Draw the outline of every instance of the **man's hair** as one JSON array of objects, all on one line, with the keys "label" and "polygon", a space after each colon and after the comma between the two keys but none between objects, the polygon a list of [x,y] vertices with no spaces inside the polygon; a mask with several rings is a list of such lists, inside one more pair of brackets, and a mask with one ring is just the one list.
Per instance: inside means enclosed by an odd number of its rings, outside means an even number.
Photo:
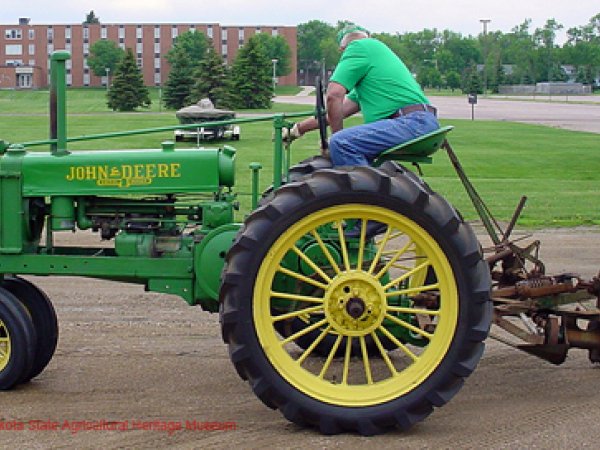
[{"label": "man's hair", "polygon": [[345,39],[347,35],[356,34],[355,38],[362,38],[370,36],[370,32],[366,29],[358,25],[350,23],[345,26],[338,32],[336,37],[338,45],[342,47],[344,42],[347,44],[350,41]]},{"label": "man's hair", "polygon": [[341,41],[339,46],[342,48],[346,48],[349,43],[354,40],[359,39],[367,38],[370,36],[366,33],[361,31],[357,31],[355,32],[349,33],[345,35],[344,36]]}]

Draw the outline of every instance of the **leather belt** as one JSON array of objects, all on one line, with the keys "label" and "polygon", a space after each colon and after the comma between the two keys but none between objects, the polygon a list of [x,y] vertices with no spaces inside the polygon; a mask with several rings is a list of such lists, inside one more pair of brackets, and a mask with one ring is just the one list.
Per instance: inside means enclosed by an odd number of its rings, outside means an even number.
[{"label": "leather belt", "polygon": [[415,112],[420,111],[427,111],[433,113],[437,117],[437,109],[431,105],[425,104],[416,104],[412,105],[408,105],[400,109],[388,117],[391,119],[395,118]]}]

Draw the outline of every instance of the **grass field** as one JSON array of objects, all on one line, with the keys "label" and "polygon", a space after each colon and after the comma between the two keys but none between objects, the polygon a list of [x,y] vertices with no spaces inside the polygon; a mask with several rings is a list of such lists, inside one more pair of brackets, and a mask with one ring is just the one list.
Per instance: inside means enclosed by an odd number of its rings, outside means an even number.
[{"label": "grass field", "polygon": [[[568,131],[545,127],[503,122],[473,121],[444,121],[444,125],[456,126],[450,136],[450,140],[468,175],[498,220],[508,220],[521,196],[526,194],[529,200],[518,224],[528,227],[553,226],[600,225],[600,135]],[[172,125],[177,124],[173,111],[125,113],[111,113],[103,109],[103,93],[98,90],[69,90],[68,135],[73,136]],[[48,94],[41,91],[25,92],[0,92],[0,138],[10,142],[19,142],[46,139],[48,135],[47,100]],[[243,124],[241,140],[232,144],[238,149],[237,170],[237,186],[243,211],[247,211],[250,204],[250,179],[249,162],[256,161],[262,162],[261,185],[267,186],[272,176],[272,130],[270,122]],[[467,219],[475,219],[475,214],[444,152],[435,155],[433,164],[422,166],[425,180],[459,209]],[[75,143],[70,145],[71,149],[159,148],[161,141],[172,139],[171,131],[116,139]],[[295,162],[317,153],[318,148],[316,132],[297,141],[292,147],[292,161]],[[307,107],[282,105],[276,105],[277,109],[259,112],[305,111]],[[359,123],[359,119],[352,119],[348,124]],[[39,152],[45,148],[34,148]]]}]

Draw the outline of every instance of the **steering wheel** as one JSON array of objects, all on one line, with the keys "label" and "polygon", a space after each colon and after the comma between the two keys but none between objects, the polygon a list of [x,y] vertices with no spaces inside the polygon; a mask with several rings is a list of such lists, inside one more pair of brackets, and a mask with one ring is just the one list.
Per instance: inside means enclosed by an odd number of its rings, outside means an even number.
[{"label": "steering wheel", "polygon": [[321,143],[321,147],[324,151],[328,149],[327,128],[326,112],[325,105],[323,87],[321,78],[317,76],[316,81],[316,118],[318,122],[318,125]]}]

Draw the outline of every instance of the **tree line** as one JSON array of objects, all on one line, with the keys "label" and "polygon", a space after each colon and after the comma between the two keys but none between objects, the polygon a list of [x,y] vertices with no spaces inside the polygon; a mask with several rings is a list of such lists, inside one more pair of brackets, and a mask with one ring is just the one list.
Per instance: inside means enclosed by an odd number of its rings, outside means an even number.
[{"label": "tree line", "polygon": [[[283,37],[260,33],[253,35],[239,50],[231,66],[227,65],[220,54],[215,50],[212,40],[202,33],[189,31],[177,37],[166,58],[170,65],[169,75],[163,87],[162,101],[167,108],[177,109],[197,102],[203,98],[209,98],[216,107],[234,109],[270,108],[274,92],[273,67],[272,59],[277,59],[275,76],[288,75],[291,69],[291,50]],[[142,75],[131,49],[123,50],[114,42],[109,40],[99,40],[90,47],[89,67],[96,76],[113,75],[107,95],[109,107],[116,111],[132,111],[139,107],[146,107],[150,105],[148,88],[144,84]]]},{"label": "tree line", "polygon": [[[567,40],[562,46],[557,44],[557,33],[565,27],[553,19],[548,19],[543,27],[532,30],[530,18],[514,27],[507,33],[497,31],[482,33],[477,36],[466,36],[449,30],[425,29],[421,31],[401,34],[379,33],[372,36],[387,44],[405,63],[424,87],[461,89],[465,92],[482,92],[485,83],[487,89],[496,92],[501,84],[531,84],[548,81],[567,81],[569,77],[564,68],[565,64],[575,67],[575,81],[593,86],[600,70],[600,13],[591,18],[587,24],[566,30]],[[298,66],[305,75],[318,74],[332,70],[338,62],[340,55],[335,38],[336,34],[347,22],[341,21],[334,26],[317,19],[298,25]]]}]

